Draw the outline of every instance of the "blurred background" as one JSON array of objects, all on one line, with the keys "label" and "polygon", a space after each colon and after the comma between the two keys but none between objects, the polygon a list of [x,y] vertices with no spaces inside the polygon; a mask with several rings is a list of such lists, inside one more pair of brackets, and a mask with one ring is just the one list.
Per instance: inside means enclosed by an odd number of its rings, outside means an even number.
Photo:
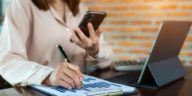
[{"label": "blurred background", "polygon": [[[89,10],[101,11],[105,11],[108,13],[108,17],[105,20],[102,26],[104,28],[104,32],[103,32],[106,41],[110,42],[114,52],[114,60],[124,60],[136,58],[144,58],[147,56],[158,31],[159,26],[163,20],[188,20],[192,21],[192,0],[81,0],[88,6]],[[180,57],[184,65],[190,66],[191,65],[192,67],[192,27],[191,29],[182,50],[180,54]],[[0,19],[2,24],[3,17],[5,13],[7,4],[8,4],[9,0],[0,0]]]},{"label": "blurred background", "polygon": [[[83,0],[86,4],[88,6],[89,10],[93,10],[106,11],[108,14],[108,18],[106,18],[104,24],[101,26],[104,28],[104,32],[105,40],[110,42],[113,48],[114,56],[115,54],[114,60],[125,60],[135,58],[144,58],[147,56],[158,31],[159,26],[163,20],[188,20],[192,21],[192,0]],[[188,66],[192,65],[192,27],[191,29],[182,50],[180,54],[180,57],[183,63],[183,64]]]}]

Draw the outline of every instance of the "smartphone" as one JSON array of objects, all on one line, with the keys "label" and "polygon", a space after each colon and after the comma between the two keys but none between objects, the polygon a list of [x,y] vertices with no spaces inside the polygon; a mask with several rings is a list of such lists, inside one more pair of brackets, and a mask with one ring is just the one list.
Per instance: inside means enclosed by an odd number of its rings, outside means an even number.
[{"label": "smartphone", "polygon": [[92,23],[93,26],[95,31],[97,30],[100,25],[103,21],[104,19],[107,15],[107,13],[106,12],[94,11],[87,11],[84,17],[81,22],[80,21],[79,27],[86,36],[89,37],[89,31],[87,26],[89,22]]},{"label": "smartphone", "polygon": [[[86,36],[89,37],[90,36],[89,33],[88,26],[87,26],[89,22],[92,23],[94,30],[96,31],[100,25],[103,21],[104,19],[107,15],[107,13],[106,12],[96,11],[87,11],[79,25],[79,27]],[[77,32],[75,32],[78,38],[80,39],[79,34],[78,36]],[[73,42],[71,39],[69,40],[72,42]]]}]

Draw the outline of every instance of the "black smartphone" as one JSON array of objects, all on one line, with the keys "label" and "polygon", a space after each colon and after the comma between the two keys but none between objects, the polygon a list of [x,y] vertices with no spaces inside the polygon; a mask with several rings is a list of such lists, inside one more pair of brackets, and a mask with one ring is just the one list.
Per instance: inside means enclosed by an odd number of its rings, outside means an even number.
[{"label": "black smartphone", "polygon": [[94,11],[87,11],[84,17],[81,22],[80,21],[79,27],[88,38],[89,36],[89,31],[87,26],[89,22],[92,23],[93,26],[95,31],[96,31],[104,19],[107,15],[107,13],[106,12]]},{"label": "black smartphone", "polygon": [[[79,27],[86,36],[89,37],[89,33],[88,26],[87,26],[89,22],[92,23],[93,26],[95,31],[97,30],[100,25],[103,21],[104,19],[107,15],[107,13],[106,12],[96,11],[87,11],[79,25]],[[76,32],[76,35],[80,38],[78,34]]]}]

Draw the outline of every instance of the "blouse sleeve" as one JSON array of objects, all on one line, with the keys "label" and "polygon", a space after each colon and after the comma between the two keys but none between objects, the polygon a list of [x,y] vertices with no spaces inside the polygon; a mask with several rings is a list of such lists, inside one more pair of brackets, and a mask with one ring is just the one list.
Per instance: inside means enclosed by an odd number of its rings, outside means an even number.
[{"label": "blouse sleeve", "polygon": [[1,35],[0,40],[0,75],[12,85],[15,86],[24,86],[34,84],[38,84],[39,86],[42,82],[53,70],[52,68],[45,66],[42,65],[35,62],[29,61],[27,55],[27,41],[31,32],[30,29],[32,25],[30,24],[32,19],[30,5],[30,0],[11,0],[11,1],[8,8],[3,26]]},{"label": "blouse sleeve", "polygon": [[104,68],[109,67],[112,63],[113,54],[111,46],[106,42],[104,40],[103,35],[101,35],[99,40],[100,48],[99,46],[99,51],[97,55],[98,56],[93,57],[91,56],[87,53],[86,59],[87,63],[97,68],[101,68],[100,69]]}]

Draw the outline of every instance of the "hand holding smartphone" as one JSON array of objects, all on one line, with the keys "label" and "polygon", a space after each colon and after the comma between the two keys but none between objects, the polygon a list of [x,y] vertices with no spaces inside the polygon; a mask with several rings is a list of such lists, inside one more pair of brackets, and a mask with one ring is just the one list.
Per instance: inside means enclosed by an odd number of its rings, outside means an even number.
[{"label": "hand holding smartphone", "polygon": [[[92,23],[94,30],[96,31],[106,16],[108,14],[106,12],[92,11],[87,11],[79,25],[79,27],[86,36],[89,37],[90,36],[89,33],[88,26],[87,26],[89,22]],[[78,38],[79,37],[80,38],[78,34],[75,32]]]}]

